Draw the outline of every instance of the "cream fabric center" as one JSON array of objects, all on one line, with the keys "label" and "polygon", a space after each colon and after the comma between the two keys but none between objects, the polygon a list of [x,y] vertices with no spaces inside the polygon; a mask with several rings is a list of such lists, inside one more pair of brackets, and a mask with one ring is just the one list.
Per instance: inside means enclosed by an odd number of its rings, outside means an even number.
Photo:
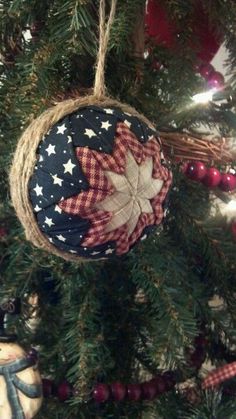
[{"label": "cream fabric center", "polygon": [[107,177],[114,187],[115,191],[111,196],[109,196],[102,201],[96,204],[96,209],[112,212],[113,216],[111,220],[106,227],[106,232],[110,232],[120,227],[125,224],[127,224],[128,237],[133,233],[138,222],[139,218],[142,213],[153,213],[153,209],[151,205],[150,200],[157,196],[163,185],[163,181],[159,179],[153,179],[152,175],[153,169],[153,158],[147,158],[142,164],[138,165],[131,152],[127,151],[125,173],[122,175],[109,171],[104,172]]}]

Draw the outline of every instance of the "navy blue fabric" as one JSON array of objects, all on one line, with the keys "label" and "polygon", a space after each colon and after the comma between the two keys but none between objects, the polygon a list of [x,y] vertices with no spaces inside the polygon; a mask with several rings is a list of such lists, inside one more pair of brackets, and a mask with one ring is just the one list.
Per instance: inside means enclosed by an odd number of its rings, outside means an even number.
[{"label": "navy blue fabric", "polygon": [[157,133],[136,117],[115,108],[100,108],[93,105],[80,109],[64,118],[54,125],[42,140],[38,148],[38,160],[32,177],[29,184],[29,191],[31,200],[40,229],[48,237],[49,241],[59,249],[85,257],[97,259],[111,257],[115,254],[116,242],[110,242],[90,248],[86,248],[81,245],[91,225],[89,221],[63,212],[58,205],[59,201],[79,194],[82,190],[89,190],[89,184],[75,154],[75,147],[85,147],[112,155],[116,133],[116,126],[118,122],[125,122],[141,143],[146,143],[154,134],[157,138]]}]

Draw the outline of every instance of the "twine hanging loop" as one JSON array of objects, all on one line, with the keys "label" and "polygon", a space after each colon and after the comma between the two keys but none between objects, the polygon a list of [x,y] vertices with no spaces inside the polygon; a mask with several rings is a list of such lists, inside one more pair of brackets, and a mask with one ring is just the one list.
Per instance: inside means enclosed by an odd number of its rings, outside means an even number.
[{"label": "twine hanging loop", "polygon": [[117,0],[111,0],[111,7],[109,17],[106,23],[106,19],[105,4],[105,0],[100,0],[99,15],[99,48],[97,58],[95,79],[94,86],[94,96],[98,99],[105,97],[106,92],[105,79],[105,64],[107,51],[109,40],[111,28],[114,20],[116,9]]}]

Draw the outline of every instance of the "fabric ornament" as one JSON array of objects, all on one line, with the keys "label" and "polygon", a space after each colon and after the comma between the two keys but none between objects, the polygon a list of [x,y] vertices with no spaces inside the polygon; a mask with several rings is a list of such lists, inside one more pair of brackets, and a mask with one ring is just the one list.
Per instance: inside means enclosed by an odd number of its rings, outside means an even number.
[{"label": "fabric ornament", "polygon": [[64,101],[45,112],[28,127],[19,141],[11,169],[10,178],[12,200],[18,216],[25,229],[26,237],[35,245],[66,259],[76,261],[108,258],[125,254],[141,239],[145,238],[155,227],[160,225],[163,219],[166,196],[171,185],[172,175],[165,164],[158,135],[151,123],[131,107],[106,96],[104,77],[105,55],[108,42],[110,29],[115,13],[116,0],[112,1],[110,16],[105,26],[105,1],[101,0],[100,7],[100,41],[94,91],[92,96]]},{"label": "fabric ornament", "polygon": [[31,358],[27,358],[25,351],[17,344],[10,342],[0,342],[0,419],[30,419],[34,417],[41,407],[42,401],[42,392],[41,379],[38,371]]}]

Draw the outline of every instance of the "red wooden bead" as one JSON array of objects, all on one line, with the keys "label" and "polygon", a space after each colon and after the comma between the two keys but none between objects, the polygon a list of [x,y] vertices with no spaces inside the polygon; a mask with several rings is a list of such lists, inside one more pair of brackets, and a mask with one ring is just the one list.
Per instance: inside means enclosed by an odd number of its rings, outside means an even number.
[{"label": "red wooden bead", "polygon": [[119,401],[123,400],[125,398],[126,394],[126,386],[123,384],[119,382],[115,382],[110,385],[110,387],[112,396],[114,400]]},{"label": "red wooden bead", "polygon": [[186,175],[191,179],[197,181],[201,181],[205,176],[207,172],[207,170],[205,164],[199,161],[194,161],[189,163],[186,171]]},{"label": "red wooden bead", "polygon": [[153,400],[155,397],[157,393],[156,385],[150,379],[150,381],[142,383],[142,395],[144,400]]},{"label": "red wooden bead", "polygon": [[208,79],[212,72],[214,72],[214,68],[211,64],[207,63],[206,64],[202,64],[199,69],[199,74],[200,72],[201,76],[208,80]]},{"label": "red wooden bead", "polygon": [[67,381],[63,381],[65,382],[60,383],[57,389],[57,395],[59,399],[59,400],[63,402],[67,400],[71,397],[72,393],[72,387]]},{"label": "red wooden bead", "polygon": [[127,385],[127,395],[129,400],[136,401],[140,400],[141,395],[142,391],[141,386],[140,384],[131,384]]},{"label": "red wooden bead", "polygon": [[206,176],[203,178],[202,182],[203,182],[205,186],[213,188],[214,187],[218,186],[221,180],[221,174],[219,170],[213,167],[212,167],[208,169],[207,170]]},{"label": "red wooden bead", "polygon": [[224,81],[224,77],[220,72],[214,71],[210,74],[210,75],[207,82],[208,86],[213,89],[213,88],[217,89],[221,89],[224,85],[225,79]]},{"label": "red wooden bead", "polygon": [[109,396],[109,389],[108,385],[101,383],[97,384],[96,384],[93,390],[93,399],[98,403],[102,403],[108,400]]},{"label": "red wooden bead", "polygon": [[230,173],[226,173],[221,175],[221,181],[219,185],[219,188],[224,191],[228,192],[234,190],[236,187],[236,176]]},{"label": "red wooden bead", "polygon": [[42,381],[43,396],[46,398],[51,396],[53,392],[53,384],[52,380],[45,378],[43,378]]},{"label": "red wooden bead", "polygon": [[161,394],[165,392],[166,390],[166,384],[164,378],[160,375],[158,375],[152,379],[151,382],[155,385],[157,394]]}]

